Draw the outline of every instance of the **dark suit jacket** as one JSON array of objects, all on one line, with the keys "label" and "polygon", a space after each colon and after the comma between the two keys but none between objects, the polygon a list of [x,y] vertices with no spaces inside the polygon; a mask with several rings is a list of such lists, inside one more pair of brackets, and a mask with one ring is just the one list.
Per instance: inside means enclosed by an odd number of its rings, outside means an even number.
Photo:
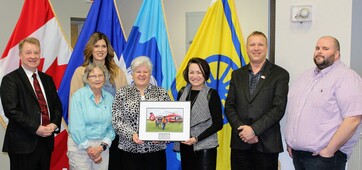
[{"label": "dark suit jacket", "polygon": [[[3,77],[0,89],[1,100],[5,115],[9,120],[6,130],[3,148],[3,152],[6,152],[14,154],[25,154],[33,152],[36,148],[38,141],[40,137],[36,133],[41,121],[40,108],[36,95],[31,84],[22,67],[21,67]],[[61,102],[57,94],[56,87],[52,78],[48,75],[42,72],[38,72],[40,78],[44,89],[50,113],[50,123],[55,123],[60,130],[61,117],[62,109]],[[50,150],[53,150],[54,146],[54,134],[43,139]]]},{"label": "dark suit jacket", "polygon": [[242,125],[250,125],[259,139],[259,142],[255,146],[258,151],[266,153],[277,153],[283,151],[279,121],[281,120],[285,112],[288,90],[289,74],[285,69],[273,64],[266,60],[263,73],[257,85],[253,95],[249,97],[249,84],[248,86],[249,78],[249,64],[237,70],[233,71],[225,106],[225,114],[232,128],[231,147],[232,149],[245,150],[250,149],[252,145],[243,142],[238,135],[238,131],[237,128]]}]

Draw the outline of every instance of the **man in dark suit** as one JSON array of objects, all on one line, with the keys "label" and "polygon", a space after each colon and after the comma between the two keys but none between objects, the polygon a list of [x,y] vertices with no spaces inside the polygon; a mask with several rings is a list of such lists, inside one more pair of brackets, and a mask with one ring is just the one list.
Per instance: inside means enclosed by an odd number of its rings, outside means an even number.
[{"label": "man in dark suit", "polygon": [[[3,77],[0,89],[1,99],[5,115],[9,119],[4,140],[3,151],[8,153],[10,160],[10,164],[11,170],[49,170],[50,166],[50,160],[54,145],[54,132],[59,131],[60,127],[62,109],[60,100],[57,94],[56,87],[52,78],[48,75],[36,70],[40,62],[40,42],[35,38],[30,37],[25,39],[19,43],[19,54],[21,62],[21,67]],[[38,97],[40,92],[43,97]],[[36,78],[32,77],[35,72]],[[43,98],[43,100],[38,100],[38,98]]]},{"label": "man in dark suit", "polygon": [[278,158],[279,154],[283,149],[279,122],[282,118],[284,114],[287,100],[289,74],[285,69],[273,64],[266,59],[268,49],[266,36],[261,32],[256,31],[248,36],[246,48],[250,60],[249,64],[237,70],[233,71],[225,106],[225,114],[232,128],[231,141],[231,169],[236,170],[242,169],[249,170],[274,170],[278,169]]}]

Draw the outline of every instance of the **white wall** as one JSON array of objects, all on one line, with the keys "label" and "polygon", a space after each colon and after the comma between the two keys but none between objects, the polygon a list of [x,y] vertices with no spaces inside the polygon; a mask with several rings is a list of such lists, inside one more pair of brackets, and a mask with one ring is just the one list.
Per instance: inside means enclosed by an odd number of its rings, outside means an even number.
[{"label": "white wall", "polygon": [[20,15],[20,13],[23,3],[23,1],[15,0],[2,0],[1,4],[7,4],[5,5],[1,5],[0,8],[0,25],[1,29],[0,34],[0,54],[1,56],[5,48],[13,30]]},{"label": "white wall", "polygon": [[80,18],[86,18],[87,15],[91,5],[91,3],[87,3],[86,0],[50,0],[52,4],[53,9],[58,20],[64,32],[63,32],[66,37],[66,38],[70,43],[70,32],[71,24],[70,26],[71,17]]},{"label": "white wall", "polygon": [[[341,59],[346,65],[350,65],[351,43],[351,30],[352,0],[343,0],[345,1],[333,0],[327,2],[324,0],[296,0],[292,1],[288,0],[279,0],[277,4],[276,25],[276,62],[288,70],[291,76],[292,80],[298,75],[299,75],[308,68],[314,67],[314,63],[312,59],[315,45],[318,38],[324,35],[331,35],[335,37],[340,41],[341,47]],[[312,23],[290,23],[290,7],[293,5],[313,5],[312,19]]]}]

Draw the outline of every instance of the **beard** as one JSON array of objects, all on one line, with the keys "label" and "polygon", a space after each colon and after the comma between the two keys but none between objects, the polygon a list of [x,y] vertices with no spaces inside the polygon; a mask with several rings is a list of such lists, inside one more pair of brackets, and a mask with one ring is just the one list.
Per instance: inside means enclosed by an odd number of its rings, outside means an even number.
[{"label": "beard", "polygon": [[[334,64],[334,60],[335,56],[334,55],[327,57],[320,55],[318,55],[314,57],[314,62],[319,69],[321,70],[330,66]],[[322,58],[322,60],[317,60],[317,58]]]}]

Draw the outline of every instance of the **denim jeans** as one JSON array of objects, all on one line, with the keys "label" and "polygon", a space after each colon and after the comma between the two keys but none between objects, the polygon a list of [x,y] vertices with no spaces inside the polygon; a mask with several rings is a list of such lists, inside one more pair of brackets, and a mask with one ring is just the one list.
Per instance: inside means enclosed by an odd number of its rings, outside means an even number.
[{"label": "denim jeans", "polygon": [[296,170],[345,170],[347,159],[347,155],[340,151],[338,151],[332,157],[328,158],[322,157],[319,155],[313,156],[311,152],[293,150],[292,152],[293,158],[293,163]]}]

